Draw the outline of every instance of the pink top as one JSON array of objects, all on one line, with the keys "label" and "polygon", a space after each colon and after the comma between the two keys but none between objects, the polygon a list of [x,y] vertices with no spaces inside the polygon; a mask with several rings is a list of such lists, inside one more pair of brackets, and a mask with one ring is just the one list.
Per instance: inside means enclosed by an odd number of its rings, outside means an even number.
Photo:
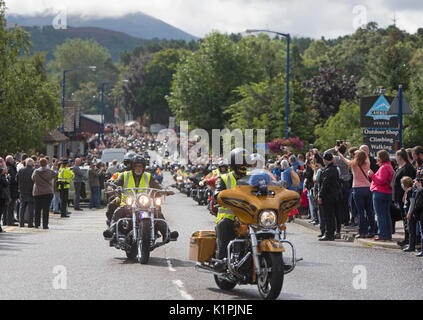
[{"label": "pink top", "polygon": [[376,174],[372,174],[370,177],[372,180],[371,189],[372,193],[374,191],[387,194],[392,194],[391,182],[392,182],[394,175],[394,171],[390,162],[384,162],[380,167],[380,168]]},{"label": "pink top", "polygon": [[368,178],[367,174],[370,169],[370,163],[368,159],[366,161],[362,167],[361,168],[357,165],[353,165],[353,161],[345,158],[342,160],[349,166],[350,166],[353,176],[353,188],[370,188],[371,184]]},{"label": "pink top", "polygon": [[361,188],[365,187],[370,188],[371,184],[368,178],[367,174],[370,169],[370,162],[367,160],[363,166],[361,166],[361,170],[358,165],[352,165],[351,168],[353,175],[353,188]]}]

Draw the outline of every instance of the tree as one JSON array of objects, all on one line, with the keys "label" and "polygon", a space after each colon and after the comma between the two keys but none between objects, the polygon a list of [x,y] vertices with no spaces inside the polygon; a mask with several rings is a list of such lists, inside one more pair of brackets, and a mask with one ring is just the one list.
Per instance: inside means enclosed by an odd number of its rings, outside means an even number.
[{"label": "tree", "polygon": [[422,145],[423,129],[423,93],[421,89],[421,85],[423,82],[423,68],[421,68],[413,77],[410,83],[410,88],[407,94],[408,101],[410,106],[413,111],[413,115],[409,115],[404,117],[404,123],[403,142],[404,146],[410,148],[418,145]]},{"label": "tree", "polygon": [[178,65],[172,85],[171,93],[167,98],[172,112],[176,115],[178,120],[188,120],[191,126],[201,128],[209,131],[223,128],[229,119],[228,115],[224,113],[225,109],[240,98],[234,90],[239,86],[257,79],[257,73],[261,72],[260,67],[252,49],[245,45],[244,41],[234,43],[227,35],[212,33],[203,40],[198,51],[187,55],[185,61]]},{"label": "tree", "polygon": [[381,86],[385,87],[388,91],[397,90],[399,85],[402,84],[405,91],[407,90],[410,77],[410,72],[409,63],[412,57],[413,50],[409,43],[402,42],[405,36],[400,30],[393,26],[391,26],[386,31],[387,35],[383,37],[381,44],[371,49],[368,58],[366,69],[367,78],[373,89],[374,90]]},{"label": "tree", "polygon": [[318,113],[320,119],[324,121],[338,112],[342,100],[352,101],[356,98],[357,90],[355,79],[353,76],[349,77],[342,75],[339,69],[332,67],[321,67],[319,70],[319,75],[305,82],[305,86],[310,89],[311,98],[314,103],[313,106]]},{"label": "tree", "polygon": [[323,151],[334,147],[336,140],[343,140],[348,142],[355,146],[361,145],[363,141],[362,129],[360,127],[360,106],[352,102],[343,101],[337,114],[329,118],[324,125],[317,125],[315,129],[315,133],[317,137],[315,144],[319,149]]},{"label": "tree", "polygon": [[[66,98],[69,99],[73,93],[80,89],[81,84],[89,82],[94,82],[99,88],[102,82],[112,82],[117,81],[118,77],[119,71],[112,61],[109,51],[93,40],[69,39],[62,45],[57,47],[56,51],[54,52],[55,60],[50,62],[48,66],[52,73],[52,79],[61,84],[64,70],[71,69],[75,70],[66,75]],[[97,66],[96,72],[91,72],[86,69],[89,66]],[[83,69],[79,69],[81,66]]]},{"label": "tree", "polygon": [[42,147],[42,139],[44,135],[56,127],[60,122],[61,116],[59,99],[57,95],[58,86],[47,80],[47,73],[45,67],[45,54],[37,54],[28,58],[29,46],[29,36],[22,28],[6,29],[5,8],[4,0],[0,0],[0,113],[4,116],[0,117],[0,147],[1,153],[12,153],[22,150],[28,150]]},{"label": "tree", "polygon": [[167,49],[156,53],[151,61],[149,61],[146,67],[143,71],[145,72],[145,80],[143,85],[139,89],[137,97],[137,103],[148,118],[150,123],[158,123],[167,124],[171,112],[166,97],[170,92],[173,76],[176,71],[177,66],[181,58],[185,56],[186,51],[181,49]]}]

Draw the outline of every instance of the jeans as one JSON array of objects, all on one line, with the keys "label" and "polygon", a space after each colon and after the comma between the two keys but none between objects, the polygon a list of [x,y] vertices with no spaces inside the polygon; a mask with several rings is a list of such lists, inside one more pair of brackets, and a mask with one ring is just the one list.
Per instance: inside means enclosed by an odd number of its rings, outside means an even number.
[{"label": "jeans", "polygon": [[355,204],[358,211],[359,229],[359,235],[374,235],[376,230],[375,229],[375,216],[373,207],[372,194],[369,187],[363,187],[361,188],[353,188],[353,197]]},{"label": "jeans", "polygon": [[421,251],[423,254],[423,235],[422,237],[423,233],[423,219],[420,219],[420,221],[418,221],[418,225],[421,237]]},{"label": "jeans", "polygon": [[48,194],[46,195],[36,196],[34,197],[35,201],[35,227],[39,227],[41,223],[41,212],[42,214],[43,224],[43,228],[47,228],[49,223],[49,207],[52,200],[53,196],[52,194]]},{"label": "jeans", "polygon": [[309,213],[311,217],[312,220],[315,220],[315,210],[313,201],[314,201],[313,197],[313,193],[312,190],[307,190],[307,194],[309,207]]},{"label": "jeans", "polygon": [[91,193],[89,207],[90,209],[94,207],[99,208],[101,207],[101,202],[100,204],[101,196],[101,191],[100,187],[91,187]]},{"label": "jeans", "polygon": [[55,192],[53,196],[53,198],[50,206],[50,210],[54,212],[55,213],[59,213],[60,207],[60,194],[59,192]]},{"label": "jeans", "polygon": [[392,223],[390,213],[390,207],[392,196],[392,194],[381,193],[374,191],[373,194],[373,203],[375,211],[377,216],[378,226],[378,238],[385,240],[392,240]]},{"label": "jeans", "polygon": [[25,221],[25,212],[28,207],[28,227],[33,227],[34,217],[34,209],[35,201],[33,196],[22,196],[21,198],[20,211],[20,218],[19,216],[20,227],[24,227]]}]

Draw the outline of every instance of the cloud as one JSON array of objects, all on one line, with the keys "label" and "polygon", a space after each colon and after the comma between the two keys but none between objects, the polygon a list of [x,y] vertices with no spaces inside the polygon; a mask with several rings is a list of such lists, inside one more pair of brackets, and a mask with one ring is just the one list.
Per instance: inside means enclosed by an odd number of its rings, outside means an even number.
[{"label": "cloud", "polygon": [[151,0],[44,0],[6,0],[10,13],[29,14],[40,13],[47,9],[52,10],[59,10],[66,7],[68,13],[86,16],[119,16],[140,11],[162,20],[194,35],[202,37],[213,30],[224,32],[242,32],[249,28],[266,28],[299,36],[320,37],[332,38],[354,32],[353,23],[356,16],[353,12],[354,7],[358,5],[364,6],[368,22],[375,21],[382,27],[392,24],[395,13],[398,26],[413,34],[419,26],[423,12],[423,1],[404,0],[400,1],[392,0],[303,0],[299,1],[287,0]]}]

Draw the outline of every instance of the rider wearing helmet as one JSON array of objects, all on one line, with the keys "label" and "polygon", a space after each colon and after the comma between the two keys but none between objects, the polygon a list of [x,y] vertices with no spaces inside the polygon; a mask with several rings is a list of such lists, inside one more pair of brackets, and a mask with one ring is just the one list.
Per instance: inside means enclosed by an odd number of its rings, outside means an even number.
[{"label": "rider wearing helmet", "polygon": [[[125,189],[138,188],[148,188],[161,189],[161,185],[153,178],[151,174],[145,171],[147,163],[144,157],[137,155],[132,160],[132,170],[121,174],[116,182],[117,185]],[[113,215],[112,221],[109,229],[106,230],[103,234],[106,239],[111,239],[114,235],[116,222],[127,215],[126,197],[122,193],[120,201],[120,207]],[[158,228],[164,239],[167,233],[164,224],[158,223]],[[178,237],[178,233],[175,231],[170,233],[170,238],[164,240],[168,241],[176,241]],[[163,215],[160,211],[157,218],[165,220]],[[174,191],[168,191],[166,195],[173,195]],[[144,191],[139,191],[136,193],[141,193]]]},{"label": "rider wearing helmet", "polygon": [[[216,187],[214,195],[216,201],[220,191],[235,188],[238,180],[246,176],[248,164],[247,162],[248,154],[247,150],[240,148],[238,148],[231,151],[230,156],[231,163],[230,164],[231,172],[221,175],[216,182]],[[216,255],[217,259],[221,260],[225,258],[227,254],[227,246],[231,240],[235,239],[235,233],[234,228],[235,216],[230,209],[220,206],[219,205],[216,223],[217,251]],[[225,264],[219,262],[215,264],[215,270],[218,272],[223,271]]]}]

